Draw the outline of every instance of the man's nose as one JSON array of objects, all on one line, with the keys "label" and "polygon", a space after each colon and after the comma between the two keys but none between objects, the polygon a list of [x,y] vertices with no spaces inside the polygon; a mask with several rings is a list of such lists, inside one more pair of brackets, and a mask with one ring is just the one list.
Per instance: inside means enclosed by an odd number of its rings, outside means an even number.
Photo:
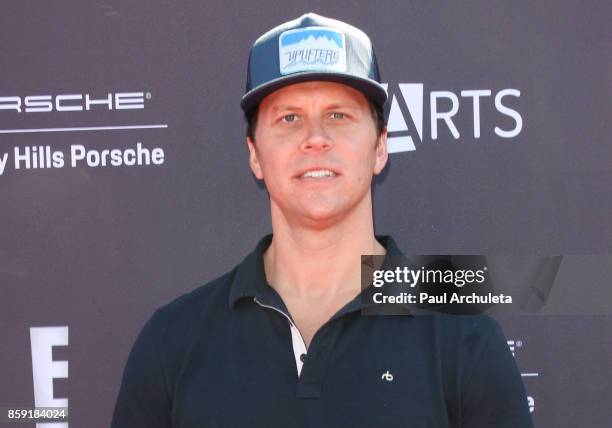
[{"label": "man's nose", "polygon": [[333,146],[333,142],[326,130],[321,122],[314,120],[307,122],[307,133],[304,139],[300,145],[300,150],[305,152],[314,151],[325,151],[331,149]]}]

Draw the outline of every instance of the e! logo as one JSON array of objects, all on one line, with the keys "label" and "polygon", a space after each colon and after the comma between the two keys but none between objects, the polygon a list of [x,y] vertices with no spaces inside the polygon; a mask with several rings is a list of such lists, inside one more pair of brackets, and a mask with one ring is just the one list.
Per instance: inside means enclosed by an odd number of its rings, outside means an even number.
[{"label": "e! logo", "polygon": [[[34,394],[35,407],[59,407],[68,408],[68,398],[54,398],[53,389],[53,378],[68,378],[68,361],[53,361],[52,356],[52,346],[68,346],[68,326],[61,327],[31,327],[30,332]],[[43,423],[36,426],[52,426],[55,428],[68,428],[68,423],[55,423],[51,424]]]}]

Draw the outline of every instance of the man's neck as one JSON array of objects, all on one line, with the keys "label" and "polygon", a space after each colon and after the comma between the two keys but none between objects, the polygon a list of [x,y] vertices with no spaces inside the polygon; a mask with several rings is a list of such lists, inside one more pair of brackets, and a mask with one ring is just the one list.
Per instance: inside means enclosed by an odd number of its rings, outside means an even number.
[{"label": "man's neck", "polygon": [[318,229],[288,224],[273,217],[273,240],[264,255],[264,264],[268,282],[282,295],[288,295],[310,299],[316,299],[321,297],[332,298],[336,296],[356,295],[360,290],[361,254],[373,254],[382,255],[386,253],[385,249],[375,238],[370,207],[369,213],[362,213],[330,227]]}]

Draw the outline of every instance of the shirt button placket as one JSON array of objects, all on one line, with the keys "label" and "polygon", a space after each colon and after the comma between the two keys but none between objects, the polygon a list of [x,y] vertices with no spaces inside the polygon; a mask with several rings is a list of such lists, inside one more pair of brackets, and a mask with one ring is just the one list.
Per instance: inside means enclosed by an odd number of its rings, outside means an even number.
[{"label": "shirt button placket", "polygon": [[321,385],[324,378],[327,363],[333,342],[339,331],[340,327],[336,321],[323,326],[315,335],[308,349],[308,353],[304,357],[305,361],[297,384],[296,393],[296,398],[302,398],[307,399],[320,398],[321,394]]}]

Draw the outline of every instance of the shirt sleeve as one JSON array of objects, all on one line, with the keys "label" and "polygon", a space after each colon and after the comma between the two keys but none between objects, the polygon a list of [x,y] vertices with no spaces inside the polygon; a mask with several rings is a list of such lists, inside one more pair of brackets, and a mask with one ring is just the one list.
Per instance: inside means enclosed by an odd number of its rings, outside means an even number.
[{"label": "shirt sleeve", "polygon": [[161,324],[154,314],[146,323],[135,342],[130,353],[125,367],[112,421],[111,428],[171,428],[171,400],[165,376],[158,342],[161,334]]},{"label": "shirt sleeve", "polygon": [[520,373],[499,323],[495,320],[489,318],[492,322],[488,333],[485,337],[480,355],[476,355],[471,375],[467,372],[465,380],[462,384],[462,428],[533,428],[533,423],[530,414],[525,390]]}]

